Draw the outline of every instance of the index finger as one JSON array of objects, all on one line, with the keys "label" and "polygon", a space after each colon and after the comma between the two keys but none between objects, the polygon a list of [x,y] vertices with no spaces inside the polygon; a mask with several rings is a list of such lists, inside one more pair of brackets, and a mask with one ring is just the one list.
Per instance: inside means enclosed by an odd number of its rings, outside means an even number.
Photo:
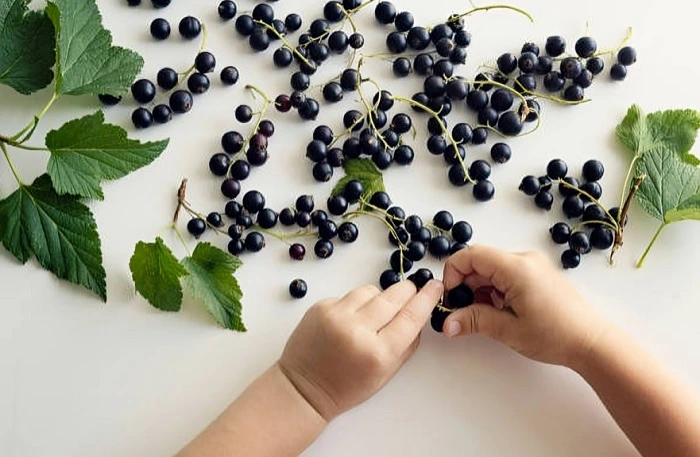
[{"label": "index finger", "polygon": [[444,267],[443,282],[448,291],[463,283],[464,279],[472,275],[476,275],[483,278],[501,293],[506,294],[513,279],[518,273],[519,258],[515,255],[495,248],[479,245],[475,245],[461,251],[449,258]]},{"label": "index finger", "polygon": [[397,354],[403,354],[408,347],[412,344],[430,317],[431,313],[443,294],[444,288],[441,282],[436,280],[431,280],[428,284],[419,291],[396,315],[379,333],[380,337],[387,338],[390,346],[395,350]]}]

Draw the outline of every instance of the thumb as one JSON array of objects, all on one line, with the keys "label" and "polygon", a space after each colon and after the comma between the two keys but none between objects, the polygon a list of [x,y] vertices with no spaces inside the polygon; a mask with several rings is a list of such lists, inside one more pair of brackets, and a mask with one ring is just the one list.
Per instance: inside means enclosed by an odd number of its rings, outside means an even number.
[{"label": "thumb", "polygon": [[476,304],[455,311],[446,319],[443,329],[446,336],[450,338],[462,335],[468,335],[476,333],[482,333],[496,339],[500,339],[509,326],[514,324],[516,317],[508,311],[500,310],[490,305]]}]

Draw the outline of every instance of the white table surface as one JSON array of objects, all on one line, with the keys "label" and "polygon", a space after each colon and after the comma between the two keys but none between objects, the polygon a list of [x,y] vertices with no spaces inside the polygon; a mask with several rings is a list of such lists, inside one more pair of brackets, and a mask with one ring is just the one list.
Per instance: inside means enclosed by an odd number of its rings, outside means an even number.
[{"label": "white table surface", "polygon": [[[200,308],[187,301],[181,314],[162,314],[135,295],[127,264],[136,242],[161,235],[183,256],[167,226],[172,213],[176,188],[184,175],[190,179],[189,199],[204,211],[223,208],[217,181],[207,172],[208,157],[217,151],[220,134],[237,126],[232,116],[235,105],[252,101],[242,86],[253,81],[273,96],[287,89],[288,72],[273,69],[271,53],[255,57],[229,24],[219,23],[214,2],[175,0],[169,9],[127,8],[122,0],[98,1],[117,43],[139,50],[146,58],[144,74],[152,78],[161,66],[187,67],[198,44],[181,42],[176,34],[166,43],[154,43],[146,33],[151,19],[162,15],[175,23],[186,14],[198,15],[209,25],[210,45],[220,64],[237,64],[242,74],[241,83],[233,89],[222,88],[216,79],[212,92],[196,100],[193,112],[163,128],[154,128],[139,135],[143,140],[170,136],[173,144],[155,164],[105,188],[107,201],[92,205],[101,230],[108,281],[109,303],[57,280],[32,262],[23,268],[0,248],[0,455],[11,457],[166,456],[175,453],[239,394],[246,385],[275,360],[294,326],[312,302],[367,282],[375,282],[392,251],[380,226],[363,220],[358,244],[340,247],[330,261],[289,262],[284,245],[271,240],[263,254],[245,257],[239,276],[245,292],[244,317],[250,331],[243,335],[218,329]],[[561,216],[558,210],[544,215],[515,190],[523,174],[541,174],[550,158],[562,156],[577,170],[587,158],[601,158],[607,166],[604,201],[615,204],[628,159],[615,142],[612,131],[633,102],[648,110],[700,107],[700,74],[695,39],[700,7],[696,2],[672,0],[646,7],[635,1],[546,2],[515,0],[537,18],[535,25],[505,10],[474,16],[468,20],[474,35],[470,61],[460,74],[472,77],[476,66],[533,39],[541,43],[550,34],[562,34],[572,42],[589,28],[602,47],[615,47],[631,25],[640,58],[623,85],[604,78],[588,91],[593,103],[568,109],[546,104],[543,129],[533,135],[510,142],[516,154],[509,165],[495,167],[496,201],[482,206],[447,183],[443,164],[423,151],[424,121],[419,121],[418,157],[411,169],[389,169],[385,181],[396,203],[426,218],[444,207],[475,225],[475,241],[511,249],[542,249],[556,259],[560,252],[548,239],[547,227]],[[449,342],[427,330],[420,350],[391,384],[373,399],[335,421],[305,456],[569,456],[636,455],[586,383],[569,371],[526,361],[495,342],[479,337]],[[589,255],[580,269],[568,275],[602,312],[640,340],[648,350],[700,393],[700,305],[698,223],[688,222],[667,228],[643,271],[633,267],[658,224],[635,207],[632,224],[615,268],[609,267],[601,253]],[[277,131],[270,144],[270,163],[244,184],[262,190],[274,207],[284,207],[302,192],[325,198],[331,187],[313,183],[304,151],[315,123],[301,123],[293,113],[286,118],[274,113]],[[28,99],[1,87],[0,132],[16,131],[46,102],[48,91]],[[35,143],[50,129],[100,107],[92,97],[62,99],[39,126]],[[467,2],[396,1],[400,8],[413,10],[419,24],[429,25],[469,6]],[[386,63],[370,64],[367,71],[395,93],[412,94],[421,86],[421,79],[394,80]],[[375,24],[371,8],[357,19],[368,40],[367,52],[383,52],[385,31]],[[307,20],[320,13],[321,3],[280,1],[274,5],[281,15],[298,10]],[[36,154],[13,153],[22,174],[28,181],[45,166]],[[305,301],[290,302],[285,287],[296,276],[307,278],[311,290]],[[348,96],[340,108],[323,108],[321,120],[339,130],[342,112],[356,102]],[[128,127],[131,105],[108,110],[108,120]],[[5,163],[0,160],[0,196],[14,189]],[[324,65],[327,76],[343,68],[343,58]],[[253,1],[240,0],[239,10],[252,9]],[[469,153],[486,157],[489,149],[484,146]],[[211,239],[224,248],[224,239]]]}]

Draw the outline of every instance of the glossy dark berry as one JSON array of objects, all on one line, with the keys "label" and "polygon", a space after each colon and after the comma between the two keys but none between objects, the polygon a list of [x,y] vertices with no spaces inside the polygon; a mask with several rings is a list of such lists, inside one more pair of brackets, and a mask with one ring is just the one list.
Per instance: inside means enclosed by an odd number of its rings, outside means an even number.
[{"label": "glossy dark berry", "polygon": [[593,38],[589,37],[581,37],[575,44],[575,50],[578,56],[583,58],[587,58],[592,57],[596,53],[597,49],[597,43]]},{"label": "glossy dark berry", "polygon": [[617,58],[618,62],[622,65],[627,66],[633,65],[637,60],[637,53],[635,49],[628,46],[626,46],[618,51]]},{"label": "glossy dark berry", "polygon": [[205,75],[201,73],[195,72],[188,79],[187,84],[188,88],[191,93],[200,95],[205,93],[209,90],[210,86],[210,82],[209,78]]},{"label": "glossy dark berry", "polygon": [[563,178],[563,183],[559,183],[558,189],[561,196],[566,197],[574,195],[579,195],[578,188],[580,185],[577,179],[570,176],[566,176],[568,177]]},{"label": "glossy dark berry", "polygon": [[400,274],[395,271],[391,269],[387,269],[380,276],[379,283],[382,290],[385,290],[396,284],[400,282],[401,280]]},{"label": "glossy dark berry", "polygon": [[470,177],[477,181],[481,181],[485,180],[489,178],[491,174],[491,167],[489,163],[483,160],[476,160],[470,165],[469,169],[469,173]]},{"label": "glossy dark berry", "polygon": [[231,240],[228,245],[228,249],[229,253],[235,256],[237,256],[245,252],[245,245],[242,239],[237,239],[235,240]]},{"label": "glossy dark berry", "polygon": [[236,30],[240,35],[248,37],[252,34],[255,29],[256,25],[253,18],[249,14],[244,14],[239,16],[236,20],[235,25]]},{"label": "glossy dark berry", "polygon": [[338,228],[338,238],[343,242],[348,243],[352,243],[356,241],[359,235],[358,227],[354,223],[350,222],[343,222]]},{"label": "glossy dark berry", "polygon": [[153,115],[148,109],[144,108],[136,108],[132,113],[132,117],[131,117],[133,125],[138,129],[145,129],[149,127],[153,124]]},{"label": "glossy dark berry", "polygon": [[265,29],[255,29],[252,33],[249,38],[249,44],[252,49],[257,52],[261,52],[266,50],[269,48],[271,40]]},{"label": "glossy dark berry", "polygon": [[186,39],[193,39],[199,36],[201,32],[201,24],[199,20],[191,16],[187,16],[182,19],[179,24],[178,30],[182,37]]},{"label": "glossy dark berry", "polygon": [[212,226],[218,228],[222,227],[224,224],[221,214],[217,212],[212,212],[207,215],[207,223]]},{"label": "glossy dark berry", "polygon": [[535,73],[537,69],[538,65],[538,56],[531,52],[524,52],[518,60],[518,67],[520,71],[526,74]]},{"label": "glossy dark berry", "polygon": [[302,299],[307,295],[308,291],[308,286],[306,282],[302,279],[294,279],[289,286],[289,292],[291,297],[295,299]]},{"label": "glossy dark berry", "polygon": [[246,251],[253,253],[261,251],[266,245],[265,240],[263,234],[256,232],[250,232],[245,239],[245,245]]},{"label": "glossy dark berry", "polygon": [[264,22],[267,24],[271,24],[274,19],[274,12],[273,8],[269,5],[265,3],[261,3],[256,5],[252,13],[252,17],[256,20]]},{"label": "glossy dark berry", "polygon": [[580,265],[581,261],[581,254],[575,250],[569,249],[562,253],[561,258],[562,265],[564,269],[575,269]]},{"label": "glossy dark berry", "polygon": [[543,80],[543,83],[546,89],[551,92],[558,92],[564,89],[566,83],[566,79],[559,71],[553,71],[546,74]]},{"label": "glossy dark berry", "polygon": [[150,26],[150,30],[151,36],[157,40],[165,40],[170,36],[171,32],[171,27],[168,21],[162,18],[157,18],[151,22]]},{"label": "glossy dark berry", "polygon": [[293,13],[288,15],[287,15],[284,22],[288,32],[295,32],[301,28],[302,24],[302,17],[297,14]]},{"label": "glossy dark berry", "polygon": [[[580,190],[590,195],[594,199],[598,200],[602,197],[603,191],[601,185],[597,182],[587,182],[580,186]],[[585,201],[590,201],[587,195],[582,195]]]},{"label": "glossy dark berry", "polygon": [[473,234],[473,228],[468,222],[464,221],[459,221],[455,223],[451,231],[454,242],[461,243],[465,244],[472,240]]},{"label": "glossy dark berry", "polygon": [[142,104],[147,104],[151,102],[155,97],[156,93],[156,87],[150,80],[146,79],[140,79],[133,83],[131,87],[131,92],[133,96],[136,101]]},{"label": "glossy dark berry", "polygon": [[586,60],[586,69],[591,72],[593,76],[600,74],[604,70],[605,66],[604,60],[599,57],[594,57]]},{"label": "glossy dark berry", "polygon": [[288,227],[296,224],[296,213],[293,209],[289,208],[284,208],[280,213],[278,217],[279,222],[284,226]]},{"label": "glossy dark berry", "polygon": [[432,236],[431,231],[426,227],[424,227],[415,233],[410,236],[411,240],[412,241],[416,241],[427,245],[432,238]]},{"label": "glossy dark berry", "polygon": [[425,268],[421,268],[407,278],[408,280],[412,281],[418,290],[419,290],[426,286],[430,281],[434,279],[434,275],[430,270]]},{"label": "glossy dark berry", "polygon": [[312,174],[314,178],[317,182],[327,182],[331,180],[333,176],[334,172],[332,166],[326,162],[317,163],[313,166],[312,170]]},{"label": "glossy dark berry", "polygon": [[389,196],[386,192],[380,191],[374,193],[370,199],[370,204],[375,206],[382,210],[387,210],[391,205],[391,200]]},{"label": "glossy dark berry", "polygon": [[569,248],[580,254],[586,254],[590,252],[592,248],[588,234],[579,231],[572,233],[569,242]]},{"label": "glossy dark berry", "polygon": [[326,259],[332,256],[334,250],[334,246],[332,242],[328,240],[320,239],[316,243],[314,247],[314,251],[317,257],[321,259]]},{"label": "glossy dark berry", "polygon": [[609,219],[604,209],[596,204],[591,204],[586,207],[583,213],[582,220],[584,222],[589,222],[606,221]]},{"label": "glossy dark berry", "polygon": [[451,230],[454,224],[454,219],[451,213],[443,210],[436,213],[433,219],[432,224],[441,229],[447,231]]},{"label": "glossy dark berry", "polygon": [[313,222],[311,214],[307,212],[297,212],[295,215],[295,221],[294,219],[295,224],[301,228],[304,228],[309,226]]},{"label": "glossy dark berry", "polygon": [[218,7],[218,13],[221,19],[226,20],[231,20],[236,16],[237,12],[237,7],[234,1],[229,0],[221,1]]},{"label": "glossy dark berry", "polygon": [[118,104],[121,102],[122,98],[121,96],[114,96],[107,94],[102,94],[98,95],[98,97],[101,103],[106,106],[113,106]]},{"label": "glossy dark berry", "polygon": [[497,66],[500,71],[505,74],[508,75],[514,72],[518,67],[518,58],[514,55],[509,53],[505,53],[500,56],[497,60]]},{"label": "glossy dark berry", "polygon": [[516,112],[512,111],[507,111],[501,115],[498,121],[498,130],[502,133],[507,136],[516,136],[521,133],[523,128],[523,124],[520,116]]},{"label": "glossy dark berry", "polygon": [[521,182],[519,186],[519,190],[529,196],[534,196],[538,194],[540,190],[540,183],[537,177],[531,175],[527,175],[529,176],[524,177]]},{"label": "glossy dark berry", "polygon": [[554,180],[563,179],[568,173],[568,168],[567,163],[560,159],[554,159],[548,163],[547,170],[547,175],[550,179]]},{"label": "glossy dark berry", "polygon": [[337,216],[342,216],[348,209],[348,203],[346,199],[341,195],[337,195],[329,198],[327,202],[327,207],[330,214]]},{"label": "glossy dark berry", "polygon": [[[404,254],[408,259],[414,262],[420,261],[425,257],[427,249],[425,243],[418,241],[411,241],[407,244],[407,248]],[[417,230],[414,234],[418,233]]]},{"label": "glossy dark berry", "polygon": [[438,259],[441,259],[448,256],[450,251],[451,245],[450,241],[444,236],[438,235],[430,240],[428,248],[429,251],[432,256]]},{"label": "glossy dark berry", "polygon": [[413,266],[413,262],[404,255],[401,250],[395,250],[390,257],[390,265],[393,270],[400,273],[406,273],[410,271]]},{"label": "glossy dark berry", "polygon": [[405,11],[397,14],[395,18],[394,23],[395,27],[400,31],[405,32],[409,31],[414,25],[415,21],[414,16],[409,11]]},{"label": "glossy dark berry", "polygon": [[555,224],[551,227],[549,231],[552,239],[556,244],[568,244],[571,234],[571,227],[565,223],[561,222]]},{"label": "glossy dark berry", "polygon": [[540,189],[543,190],[549,191],[551,190],[553,185],[551,179],[547,176],[541,176],[537,179],[539,179],[540,185]]},{"label": "glossy dark berry", "polygon": [[593,75],[588,69],[583,69],[580,75],[574,79],[574,83],[580,87],[584,89],[589,88],[593,83]]},{"label": "glossy dark berry", "polygon": [[361,48],[364,46],[365,42],[364,36],[361,34],[356,32],[356,33],[351,34],[348,39],[348,43],[351,48],[356,50]]},{"label": "glossy dark berry", "polygon": [[179,81],[179,77],[177,73],[174,69],[166,67],[161,69],[157,74],[156,83],[157,81],[158,86],[165,90],[169,90],[173,89],[177,85]]},{"label": "glossy dark berry", "polygon": [[183,90],[177,90],[170,95],[169,104],[174,113],[181,114],[187,113],[191,110],[193,103],[193,99],[192,95],[189,91]]},{"label": "glossy dark berry", "polygon": [[545,190],[541,190],[536,194],[535,199],[535,203],[537,207],[548,211],[551,210],[554,200],[553,196],[550,192]]},{"label": "glossy dark berry", "polygon": [[164,8],[170,5],[171,1],[172,0],[151,0],[151,2],[155,8]]},{"label": "glossy dark berry", "polygon": [[566,50],[566,42],[564,38],[560,36],[551,36],[547,38],[545,48],[546,53],[551,57],[558,57],[562,55]]},{"label": "glossy dark berry", "polygon": [[565,89],[563,94],[563,98],[568,101],[576,102],[584,100],[585,95],[584,90],[580,85],[574,84]]},{"label": "glossy dark berry", "polygon": [[590,160],[585,162],[583,168],[583,176],[586,181],[591,182],[599,181],[603,177],[605,169],[603,165],[600,161],[596,160]]},{"label": "glossy dark berry", "polygon": [[467,307],[473,304],[475,296],[473,291],[469,286],[462,284],[446,292],[446,306],[452,309],[459,309]]},{"label": "glossy dark berry", "polygon": [[261,228],[266,229],[270,229],[276,226],[278,221],[278,215],[273,209],[266,208],[259,212],[257,219],[257,223]]},{"label": "glossy dark berry", "polygon": [[241,185],[239,181],[231,178],[222,181],[220,188],[221,194],[229,199],[233,199],[237,198],[241,191]]},{"label": "glossy dark berry", "polygon": [[490,200],[494,197],[495,193],[495,188],[492,182],[488,180],[478,181],[474,186],[472,192],[475,199],[480,202],[485,202]]},{"label": "glossy dark berry", "polygon": [[340,102],[344,97],[343,90],[339,83],[335,82],[330,82],[323,87],[323,96],[326,101],[334,103]]},{"label": "glossy dark berry", "polygon": [[320,107],[318,103],[315,99],[309,97],[299,106],[298,113],[301,118],[305,120],[315,120],[320,112]]},{"label": "glossy dark berry", "polygon": [[495,143],[491,149],[491,156],[494,161],[501,164],[505,163],[509,161],[512,155],[512,150],[507,144],[503,143]]},{"label": "glossy dark berry", "polygon": [[573,196],[566,197],[562,204],[562,209],[567,218],[573,219],[576,218],[580,218],[583,214],[585,206],[583,199],[576,195],[571,195]]},{"label": "glossy dark berry", "polygon": [[432,328],[435,332],[442,333],[444,324],[447,318],[451,313],[451,311],[444,310],[440,308],[436,307],[433,311],[431,315],[430,323]]},{"label": "glossy dark berry", "polygon": [[203,219],[199,218],[193,218],[187,223],[187,228],[188,232],[196,238],[199,238],[206,230],[206,223]]},{"label": "glossy dark berry", "polygon": [[545,75],[552,71],[553,67],[553,59],[548,56],[538,56],[538,62],[536,70],[536,75]]},{"label": "glossy dark berry", "polygon": [[390,243],[394,246],[398,246],[401,244],[406,244],[410,238],[410,236],[404,227],[398,227],[393,231],[388,233],[388,239]]},{"label": "glossy dark berry", "polygon": [[593,248],[600,250],[605,250],[609,249],[613,245],[615,237],[614,233],[609,227],[599,226],[594,228],[590,236],[590,241]]},{"label": "glossy dark berry", "polygon": [[560,65],[560,73],[567,79],[574,79],[579,76],[583,69],[582,65],[579,59],[572,57],[568,57],[563,59]]},{"label": "glossy dark berry", "polygon": [[290,258],[294,260],[301,261],[304,259],[306,253],[306,249],[305,248],[302,244],[296,243],[292,244],[289,248],[289,254]]},{"label": "glossy dark berry", "polygon": [[167,123],[171,121],[173,117],[173,113],[171,108],[167,105],[163,104],[159,104],[154,107],[153,112],[153,118],[156,123],[163,124]]},{"label": "glossy dark berry", "polygon": [[365,191],[365,188],[361,181],[357,180],[352,180],[347,182],[343,191],[343,195],[350,204],[353,204],[358,202]]},{"label": "glossy dark berry", "polygon": [[252,214],[254,214],[260,211],[264,208],[265,204],[265,199],[263,195],[257,191],[253,190],[247,192],[244,196],[242,202],[244,208]]},{"label": "glossy dark berry", "polygon": [[429,31],[423,27],[415,26],[410,29],[407,36],[408,42],[411,49],[419,51],[426,49],[430,44],[431,40]]},{"label": "glossy dark berry", "polygon": [[232,200],[226,203],[225,209],[225,213],[228,217],[232,219],[236,219],[240,215],[243,210],[242,206],[238,201]]},{"label": "glossy dark berry", "polygon": [[626,78],[627,74],[627,67],[619,63],[615,63],[611,68],[610,73],[612,79],[616,81],[622,81]]},{"label": "glossy dark berry", "polygon": [[228,227],[228,232],[227,230],[229,237],[233,240],[239,240],[242,238],[243,234],[246,229],[247,225],[246,227],[237,224],[233,224]]},{"label": "glossy dark berry", "polygon": [[238,122],[243,123],[247,123],[251,121],[253,117],[253,111],[251,107],[247,105],[239,105],[235,111],[235,117]]}]

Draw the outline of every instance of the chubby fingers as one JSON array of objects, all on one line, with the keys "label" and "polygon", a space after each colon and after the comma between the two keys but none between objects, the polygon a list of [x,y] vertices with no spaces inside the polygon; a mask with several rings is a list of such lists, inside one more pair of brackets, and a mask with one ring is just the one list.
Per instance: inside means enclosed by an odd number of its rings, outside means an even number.
[{"label": "chubby fingers", "polygon": [[389,323],[406,304],[409,300],[415,296],[417,291],[416,286],[410,281],[405,280],[392,286],[383,292],[375,296],[363,306],[358,309],[358,313],[368,319],[372,326],[379,330]]},{"label": "chubby fingers", "polygon": [[433,309],[440,299],[444,291],[444,288],[441,282],[436,280],[432,280],[414,296],[396,313],[394,317],[379,333],[380,337],[385,338],[389,344],[397,354],[403,354],[408,347],[415,341],[430,316]]},{"label": "chubby fingers", "polygon": [[443,282],[447,290],[450,290],[466,281],[473,288],[491,285],[502,293],[506,294],[513,279],[518,273],[518,257],[513,254],[487,246],[475,245],[461,251],[449,258],[444,267]]}]

